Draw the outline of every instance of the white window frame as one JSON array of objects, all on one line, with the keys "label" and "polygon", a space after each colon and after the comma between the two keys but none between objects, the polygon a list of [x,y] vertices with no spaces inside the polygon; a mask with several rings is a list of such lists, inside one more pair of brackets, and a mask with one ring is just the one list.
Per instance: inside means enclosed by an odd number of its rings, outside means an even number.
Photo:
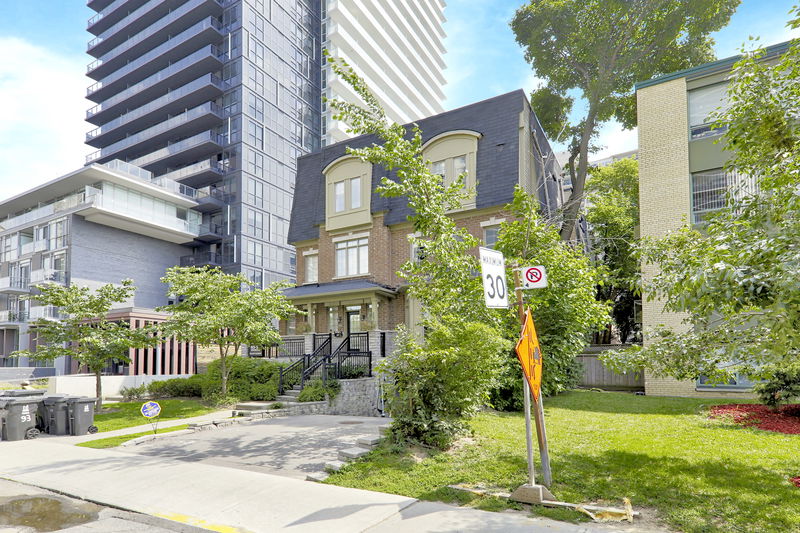
[{"label": "white window frame", "polygon": [[340,278],[369,275],[369,238],[365,236],[358,236],[358,237],[336,240],[334,243],[334,251],[336,278]]}]

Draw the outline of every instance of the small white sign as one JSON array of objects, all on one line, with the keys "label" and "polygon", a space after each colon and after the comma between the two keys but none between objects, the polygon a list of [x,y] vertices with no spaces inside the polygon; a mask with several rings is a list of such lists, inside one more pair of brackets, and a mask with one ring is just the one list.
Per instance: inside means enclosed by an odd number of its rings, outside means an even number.
[{"label": "small white sign", "polygon": [[544,266],[532,266],[528,267],[524,267],[520,268],[522,280],[522,288],[527,289],[546,288],[548,285],[546,270]]},{"label": "small white sign", "polygon": [[481,267],[481,272],[483,283],[486,306],[490,308],[508,308],[508,291],[506,282],[504,257],[501,252],[489,248],[481,247],[479,248]]}]

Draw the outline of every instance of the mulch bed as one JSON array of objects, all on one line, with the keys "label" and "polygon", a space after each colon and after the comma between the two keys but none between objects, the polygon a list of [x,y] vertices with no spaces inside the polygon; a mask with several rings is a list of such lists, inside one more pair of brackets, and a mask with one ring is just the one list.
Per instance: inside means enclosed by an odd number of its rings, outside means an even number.
[{"label": "mulch bed", "polygon": [[800,434],[800,404],[793,404],[782,406],[777,410],[773,410],[767,406],[756,404],[727,404],[712,407],[709,417],[714,418],[731,418],[734,423],[763,430],[787,434]]}]

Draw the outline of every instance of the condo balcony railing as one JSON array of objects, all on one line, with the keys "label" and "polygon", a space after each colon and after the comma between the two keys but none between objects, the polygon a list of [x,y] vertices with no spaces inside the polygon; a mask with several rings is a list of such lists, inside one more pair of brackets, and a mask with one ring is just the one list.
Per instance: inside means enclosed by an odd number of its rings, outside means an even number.
[{"label": "condo balcony railing", "polygon": [[225,145],[224,136],[210,131],[206,131],[199,134],[169,145],[163,148],[131,161],[134,164],[138,166],[145,166],[175,154],[177,154],[194,147],[209,142],[214,143],[220,146]]},{"label": "condo balcony railing", "polygon": [[30,289],[31,279],[26,277],[18,276],[8,276],[0,278],[0,291],[5,290],[13,290],[26,291]]},{"label": "condo balcony railing", "polygon": [[197,190],[193,188],[162,176],[158,177],[154,177],[152,173],[135,165],[119,160],[112,160],[101,165],[112,170],[125,173],[140,180],[154,185],[169,191],[194,199],[197,195]]},{"label": "condo balcony railing", "polygon": [[28,321],[29,315],[29,311],[4,310],[0,312],[0,323],[24,323]]},{"label": "condo balcony railing", "polygon": [[38,269],[31,272],[31,283],[34,284],[46,282],[53,282],[61,284],[65,284],[67,279],[67,272],[63,270],[43,269]]},{"label": "condo balcony railing", "polygon": [[224,225],[210,222],[199,224],[198,231],[198,235],[215,235],[220,237],[224,235]]},{"label": "condo balcony railing", "polygon": [[[207,0],[191,0],[149,26],[142,31],[132,36],[90,64],[89,71],[98,67],[121,55],[134,46],[146,40],[163,29],[170,24],[189,13]],[[127,17],[104,32],[92,41],[100,40],[116,33],[146,12],[154,9],[159,6],[157,2],[149,2]],[[89,50],[99,42],[93,45],[90,41]]]},{"label": "condo balcony railing", "polygon": [[230,257],[220,253],[208,252],[201,252],[193,255],[182,256],[180,259],[180,266],[202,266],[206,265],[213,266],[221,266],[233,263]]},{"label": "condo balcony railing", "polygon": [[110,155],[140,143],[155,136],[168,132],[183,124],[185,124],[210,113],[217,115],[220,119],[224,117],[224,112],[223,108],[212,102],[208,102],[171,118],[161,123],[129,136],[119,141],[86,156],[86,163],[88,164],[96,160]]},{"label": "condo balcony railing", "polygon": [[[213,28],[222,34],[222,24],[212,17],[209,17],[178,34],[165,42],[122,67],[109,74],[100,81],[106,85],[118,80],[163,55],[183,42],[190,40],[199,33],[208,28]],[[89,74],[101,64],[96,61],[87,67],[87,74]]]},{"label": "condo balcony railing", "polygon": [[87,28],[91,28],[92,26],[127,2],[127,0],[117,0],[112,3],[89,19],[87,23]]},{"label": "condo balcony railing", "polygon": [[29,243],[22,244],[20,247],[20,256],[24,256],[35,252],[35,243],[33,242],[27,242]]},{"label": "condo balcony railing", "polygon": [[10,217],[4,220],[0,221],[0,230],[7,230],[28,224],[38,219],[51,215],[55,213],[73,208],[81,204],[84,200],[83,193],[78,193],[67,197],[53,203],[32,210],[16,216]]},{"label": "condo balcony railing", "polygon": [[[212,56],[224,61],[227,55],[214,45],[208,45],[173,63],[169,66],[148,77],[141,81],[110,97],[101,103],[91,108],[87,112],[87,119],[102,111],[110,108],[144,90],[177,73],[205,57]],[[99,81],[87,89],[87,98],[95,92],[104,86],[103,81]]]},{"label": "condo balcony railing", "polygon": [[[208,171],[217,173],[221,175],[224,174],[225,170],[217,161],[213,161],[209,159],[192,164],[164,174],[158,177],[167,180],[177,181],[204,171]],[[197,193],[196,198],[202,198],[208,195],[208,194],[204,192],[204,189],[196,189]]]},{"label": "condo balcony railing", "polygon": [[125,217],[132,218],[144,222],[151,223],[194,236],[198,235],[198,224],[162,213],[150,210],[144,210],[138,205],[133,205],[126,200],[106,195],[101,192],[97,192],[86,198],[93,207],[119,214]]},{"label": "condo balcony railing", "polygon": [[61,312],[58,307],[50,305],[45,306],[35,306],[30,309],[29,319],[32,320],[43,319],[58,320],[66,317],[66,314]]},{"label": "condo balcony railing", "polygon": [[224,87],[222,80],[218,77],[208,73],[200,78],[162,96],[142,106],[120,116],[91,131],[86,134],[86,142],[90,141],[96,137],[107,133],[132,121],[156,110],[176,100],[194,92],[210,83],[218,87],[223,91]]}]

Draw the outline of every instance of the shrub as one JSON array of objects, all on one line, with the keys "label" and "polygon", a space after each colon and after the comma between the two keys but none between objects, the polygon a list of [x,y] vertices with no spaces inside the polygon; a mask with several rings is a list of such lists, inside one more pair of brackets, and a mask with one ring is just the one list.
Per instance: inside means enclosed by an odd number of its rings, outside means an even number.
[{"label": "shrub", "polygon": [[349,366],[341,367],[339,371],[339,379],[354,379],[363,377],[368,375],[369,370],[367,365],[359,365],[357,366]]},{"label": "shrub", "polygon": [[152,382],[148,387],[149,394],[155,398],[178,397],[198,397],[202,396],[202,385],[205,379],[203,375],[195,375],[188,378],[175,378],[163,381]]},{"label": "shrub", "polygon": [[147,385],[147,390],[151,398],[157,399],[170,397],[169,387],[166,381],[155,381]]},{"label": "shrub", "polygon": [[298,402],[306,402],[323,401],[326,397],[326,393],[331,400],[339,393],[340,386],[337,380],[328,380],[327,385],[321,380],[313,380],[305,385],[298,398]]},{"label": "shrub", "polygon": [[255,383],[251,385],[250,390],[249,399],[255,401],[272,401],[277,397],[278,393],[277,385],[273,382],[267,383]]},{"label": "shrub", "polygon": [[[228,396],[237,398],[244,401],[269,401],[274,399],[277,394],[277,387],[281,365],[273,362],[235,356],[228,358],[227,363],[230,370],[228,380]],[[203,399],[210,401],[221,394],[221,382],[220,361],[216,360],[209,364],[207,373],[204,380],[201,384]],[[275,395],[270,391],[275,390]]]},{"label": "shrub", "polygon": [[779,366],[775,366],[770,369],[768,378],[765,382],[759,383],[754,386],[754,390],[758,396],[761,402],[773,408],[777,408],[781,405],[787,403],[796,398],[800,398],[800,361]]},{"label": "shrub", "polygon": [[507,349],[510,343],[502,338],[494,328],[482,323],[454,321],[449,323],[431,323],[424,346],[419,344],[407,330],[399,328],[397,349],[391,358],[382,363],[381,371],[394,377],[386,386],[386,404],[393,421],[391,428],[393,439],[399,442],[413,441],[445,449],[459,433],[466,429],[466,420],[487,402],[489,391],[495,384],[501,354]]},{"label": "shrub", "polygon": [[136,401],[144,399],[144,398],[147,393],[147,385],[143,384],[136,387],[121,387],[120,392],[124,402],[129,402]]}]

